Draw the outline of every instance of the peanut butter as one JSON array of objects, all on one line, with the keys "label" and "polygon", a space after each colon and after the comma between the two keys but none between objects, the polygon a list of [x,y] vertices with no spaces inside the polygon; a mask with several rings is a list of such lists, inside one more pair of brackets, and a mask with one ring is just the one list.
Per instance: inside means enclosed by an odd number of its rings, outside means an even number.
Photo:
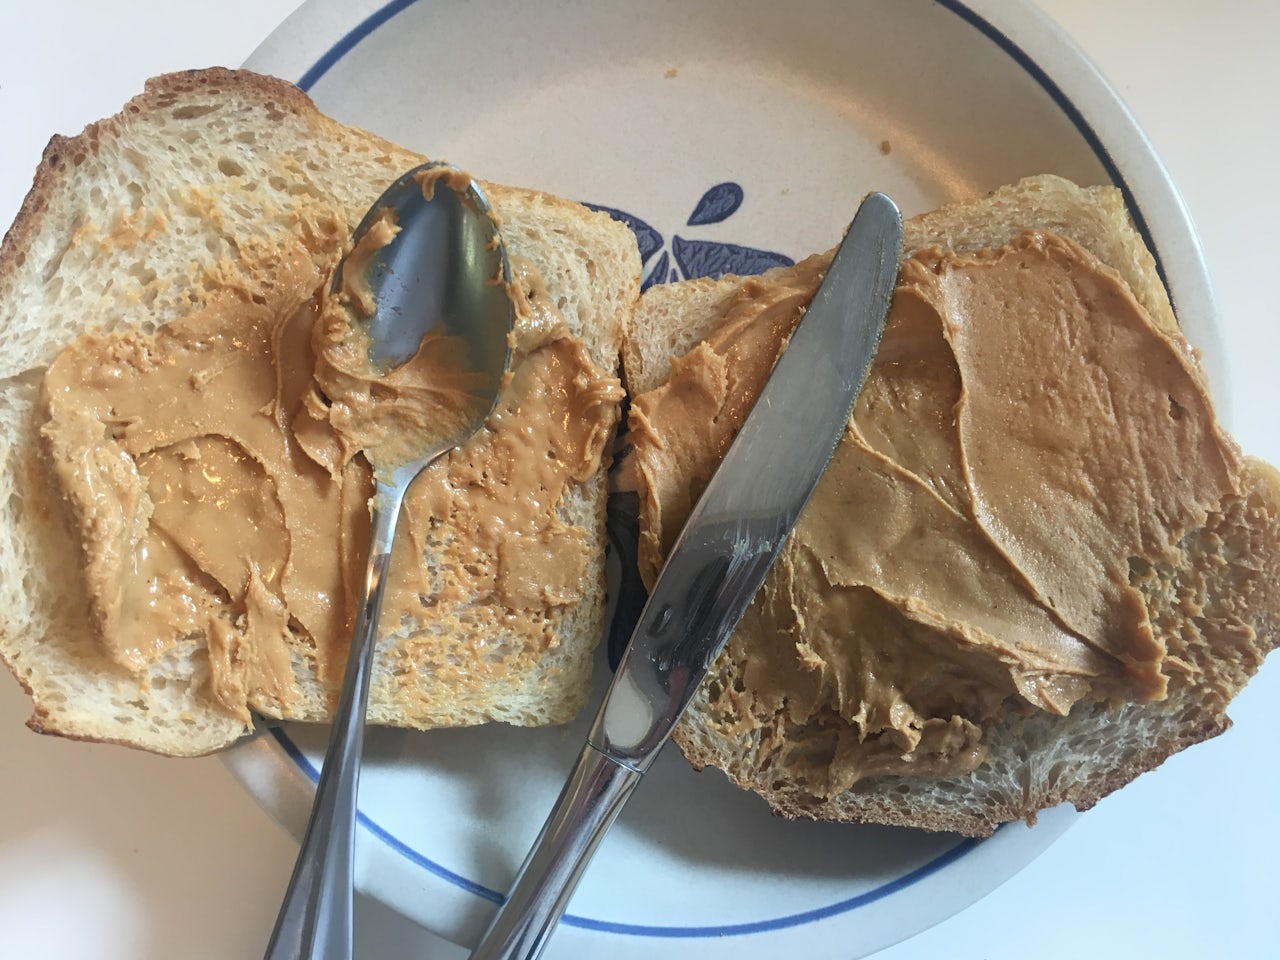
[{"label": "peanut butter", "polygon": [[[778,561],[726,649],[741,682],[713,686],[711,718],[731,736],[753,736],[787,754],[786,764],[815,796],[830,797],[875,774],[955,776],[983,763],[983,730],[1007,704],[1064,715],[1078,700],[1150,700],[1165,695],[1164,652],[1131,579],[1131,567],[1161,560],[1237,486],[1238,452],[1216,423],[1202,376],[1184,343],[1157,327],[1116,274],[1075,243],[1054,235],[1029,232],[999,250],[966,258],[928,249],[904,261],[881,349],[836,454]],[[635,454],[642,495],[643,573],[651,578],[816,287],[826,261],[817,257],[772,282],[748,281],[712,335],[672,367],[668,382],[635,400]],[[788,748],[790,732],[819,728],[834,732],[823,750]]]},{"label": "peanut butter", "polygon": [[[440,426],[433,413],[468,385],[438,381],[452,345],[429,343],[403,375],[370,382],[370,371],[352,360],[353,339],[332,312],[329,284],[302,246],[277,253],[269,289],[224,290],[212,303],[156,331],[82,337],[68,346],[48,369],[43,385],[46,448],[83,549],[86,590],[98,640],[118,664],[141,674],[181,640],[197,636],[208,643],[211,692],[230,711],[247,718],[250,708],[275,716],[318,715],[325,704],[306,703],[306,676],[316,676],[333,691],[339,682],[353,618],[354,585],[366,552],[372,475],[369,459],[358,452],[367,442],[383,465],[418,447],[420,429]],[[512,372],[485,427],[410,488],[392,562],[393,577],[384,604],[384,647],[410,698],[414,671],[453,669],[477,682],[502,682],[519,661],[484,655],[485,636],[499,627],[535,654],[551,643],[550,619],[580,595],[594,535],[561,513],[567,488],[596,473],[618,415],[621,387],[568,332],[531,264],[518,261],[511,289],[517,315]],[[475,663],[455,662],[461,615],[468,619],[463,635],[474,637]],[[443,635],[455,644],[442,667],[432,648]],[[403,410],[407,401],[414,413],[381,418],[382,410]]]}]

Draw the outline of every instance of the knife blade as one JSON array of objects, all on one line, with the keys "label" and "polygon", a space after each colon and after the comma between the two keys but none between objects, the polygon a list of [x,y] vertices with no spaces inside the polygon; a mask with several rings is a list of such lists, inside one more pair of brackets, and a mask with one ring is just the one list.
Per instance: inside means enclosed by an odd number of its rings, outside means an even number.
[{"label": "knife blade", "polygon": [[542,951],[577,882],[603,836],[672,731],[711,664],[759,588],[831,458],[879,345],[897,275],[902,226],[898,209],[884,194],[872,193],[863,201],[811,302],[751,410],[676,541],[645,606],[576,765],[504,904],[471,959],[536,958]]}]

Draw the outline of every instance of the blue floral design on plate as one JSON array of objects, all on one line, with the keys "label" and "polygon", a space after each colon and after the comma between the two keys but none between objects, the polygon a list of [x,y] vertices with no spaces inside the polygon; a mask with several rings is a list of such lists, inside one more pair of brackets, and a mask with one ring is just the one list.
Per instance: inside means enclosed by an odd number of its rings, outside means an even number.
[{"label": "blue floral design on plate", "polygon": [[[668,246],[661,231],[636,215],[605,205],[586,203],[589,208],[604,212],[631,228],[637,239],[643,267],[642,291],[655,284],[702,277],[718,278],[727,274],[748,275],[760,273],[773,267],[793,265],[794,259],[780,253],[729,243],[672,235]],[[686,222],[686,226],[695,227],[724,222],[742,206],[745,194],[740,184],[727,181],[713,185],[704,192]]]},{"label": "blue floral design on plate", "polygon": [[687,225],[695,226],[722,222],[735,212],[741,205],[744,198],[744,192],[740,185],[732,182],[724,182],[713,186],[706,191],[687,221]]}]

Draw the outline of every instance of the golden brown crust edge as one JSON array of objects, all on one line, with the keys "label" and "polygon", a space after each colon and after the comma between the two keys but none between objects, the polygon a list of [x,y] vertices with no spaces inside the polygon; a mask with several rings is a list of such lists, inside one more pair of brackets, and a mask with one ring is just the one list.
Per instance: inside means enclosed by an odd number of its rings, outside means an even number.
[{"label": "golden brown crust edge", "polygon": [[[1011,803],[974,806],[932,806],[923,817],[895,801],[892,792],[874,793],[875,781],[865,782],[856,794],[857,803],[843,802],[841,797],[822,803],[800,792],[763,788],[760,784],[726,772],[731,782],[762,797],[776,815],[789,819],[871,824],[915,828],[935,832],[950,832],[978,838],[990,837],[1003,823],[1024,820],[1034,824],[1038,812],[1068,802],[1081,813],[1144,773],[1154,770],[1173,754],[1225,732],[1232,722],[1224,715],[1215,721],[1208,719],[1125,766],[1104,771],[1097,780],[1078,781],[1068,787],[1047,792],[1032,807]],[[673,738],[695,771],[718,767],[713,752],[682,728],[678,728]]]},{"label": "golden brown crust edge", "polygon": [[54,134],[46,146],[33,177],[33,182],[0,245],[0,285],[6,281],[16,260],[23,256],[31,239],[38,231],[52,191],[62,175],[66,162],[74,163],[77,155],[96,152],[102,134],[117,132],[133,116],[160,105],[165,99],[195,90],[223,88],[232,91],[256,92],[279,100],[300,113],[322,116],[310,98],[296,86],[278,78],[252,72],[221,67],[212,67],[163,74],[146,80],[143,93],[132,98],[113,116],[90,123],[77,135]]}]

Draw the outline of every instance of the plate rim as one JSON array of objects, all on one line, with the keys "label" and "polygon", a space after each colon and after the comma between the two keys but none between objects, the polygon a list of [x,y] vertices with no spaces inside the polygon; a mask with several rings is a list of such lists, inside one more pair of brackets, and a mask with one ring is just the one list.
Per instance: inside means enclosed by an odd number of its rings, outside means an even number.
[{"label": "plate rim", "polygon": [[[854,911],[883,899],[932,876],[965,856],[979,845],[989,843],[1011,825],[1001,823],[990,838],[955,836],[956,842],[924,863],[875,887],[835,902],[763,920],[702,925],[665,925],[632,923],[606,920],[565,912],[558,922],[584,930],[658,939],[700,939],[768,933],[790,929]],[[357,823],[396,854],[465,892],[496,905],[503,903],[504,894],[449,869],[416,850],[357,808]],[[281,726],[273,726],[264,731],[314,789],[320,772]]]}]

